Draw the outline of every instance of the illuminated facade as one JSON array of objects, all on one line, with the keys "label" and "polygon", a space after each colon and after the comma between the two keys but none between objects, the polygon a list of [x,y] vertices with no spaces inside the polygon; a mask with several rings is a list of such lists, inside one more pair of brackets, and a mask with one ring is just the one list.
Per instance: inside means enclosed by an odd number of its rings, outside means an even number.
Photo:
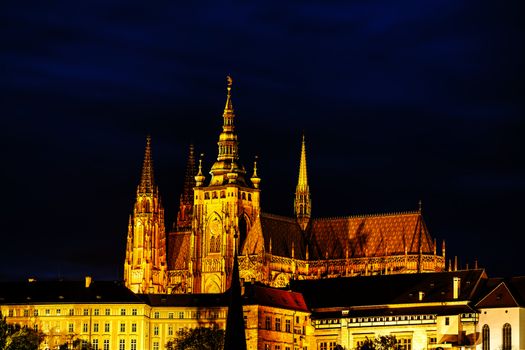
[{"label": "illuminated facade", "polygon": [[313,279],[351,276],[443,271],[445,267],[445,246],[438,255],[436,241],[429,235],[420,210],[411,212],[330,218],[316,218],[312,216],[312,206],[307,174],[306,142],[303,135],[300,155],[299,174],[294,203],[295,217],[283,217],[262,212],[260,205],[260,182],[255,161],[250,176],[239,158],[238,137],[235,130],[235,116],[232,100],[232,80],[228,77],[227,94],[222,127],[218,142],[218,157],[209,172],[211,177],[207,178],[200,158],[197,170],[192,147],[190,154],[176,222],[165,240],[163,211],[157,189],[154,185],[149,139],[137,199],[129,228],[124,277],[126,285],[135,292],[150,293],[220,293],[228,289],[231,278],[234,250],[239,251],[240,277],[247,281],[258,281],[270,286],[285,287],[291,280]]},{"label": "illuminated facade", "polygon": [[[487,277],[484,270],[465,270],[450,272],[415,274],[400,274],[333,278],[317,280],[294,280],[286,290],[264,286],[259,283],[244,283],[242,296],[237,299],[242,304],[247,350],[335,350],[338,345],[347,350],[356,349],[363,341],[384,335],[395,336],[402,350],[454,349],[501,350],[523,349],[525,337],[525,277],[517,277],[506,279]],[[42,330],[46,337],[41,349],[57,349],[59,345],[77,340],[92,345],[94,350],[160,350],[184,328],[207,327],[217,325],[224,330],[230,305],[230,293],[200,294],[135,294],[118,282],[91,281],[87,278],[86,283],[59,281],[0,282],[0,310],[9,322]]]}]

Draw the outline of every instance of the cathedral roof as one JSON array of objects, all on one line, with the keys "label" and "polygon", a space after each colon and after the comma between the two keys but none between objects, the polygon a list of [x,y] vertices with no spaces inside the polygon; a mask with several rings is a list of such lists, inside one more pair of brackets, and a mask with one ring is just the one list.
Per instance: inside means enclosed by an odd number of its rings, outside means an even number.
[{"label": "cathedral roof", "polygon": [[172,270],[176,270],[187,269],[187,263],[189,258],[190,248],[190,235],[192,235],[189,232],[185,233],[170,233],[168,237],[168,269]]},{"label": "cathedral roof", "polygon": [[273,215],[264,213],[260,215],[262,229],[264,240],[265,251],[270,253],[270,239],[272,244],[271,254],[279,256],[292,257],[292,245],[294,249],[294,257],[298,259],[305,259],[305,241],[301,230],[297,222],[294,218],[290,218],[282,216]]},{"label": "cathedral roof", "polygon": [[400,255],[406,253],[419,253],[420,249],[422,253],[433,253],[433,243],[420,212],[409,212],[396,214],[384,214],[335,218],[314,219],[307,233],[310,243],[310,259],[324,259],[327,253],[329,258],[341,259],[346,257],[345,249],[348,249],[348,258],[369,257],[391,255]]},{"label": "cathedral roof", "polygon": [[349,258],[371,257],[391,255],[415,254],[421,252],[425,254],[432,254],[434,250],[434,244],[423,219],[420,211],[402,213],[384,214],[331,218],[322,218],[312,219],[306,231],[302,231],[295,218],[291,218],[264,213],[260,217],[265,250],[270,253],[270,240],[272,245],[271,254],[279,256],[291,257],[292,245],[294,249],[294,254],[296,259],[305,259],[307,246],[310,260],[329,259],[345,259],[347,249]]}]

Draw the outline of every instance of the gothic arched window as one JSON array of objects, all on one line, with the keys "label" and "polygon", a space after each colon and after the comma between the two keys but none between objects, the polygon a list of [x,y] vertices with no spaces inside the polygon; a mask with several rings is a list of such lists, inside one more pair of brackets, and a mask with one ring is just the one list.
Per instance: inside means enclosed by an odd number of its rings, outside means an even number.
[{"label": "gothic arched window", "polygon": [[503,326],[503,350],[510,350],[512,346],[511,341],[511,325],[507,323]]},{"label": "gothic arched window", "polygon": [[489,326],[485,324],[482,329],[482,350],[490,350],[490,331]]}]

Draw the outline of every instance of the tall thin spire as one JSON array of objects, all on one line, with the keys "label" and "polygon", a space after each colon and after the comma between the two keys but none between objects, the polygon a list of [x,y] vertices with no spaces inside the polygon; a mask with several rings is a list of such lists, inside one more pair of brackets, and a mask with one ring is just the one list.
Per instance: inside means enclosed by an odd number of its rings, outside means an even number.
[{"label": "tall thin spire", "polygon": [[225,336],[224,349],[247,350],[244,322],[244,317],[242,304],[242,300],[238,262],[236,249],[234,252],[234,258],[231,285],[229,291],[229,302],[226,326],[226,332]]},{"label": "tall thin spire", "polygon": [[194,148],[193,144],[190,144],[189,149],[189,153],[186,168],[185,176],[184,181],[183,190],[180,196],[179,211],[177,217],[177,231],[182,231],[186,230],[191,229],[191,225],[193,208],[193,188],[196,184],[195,177],[196,173],[196,169],[194,152]]},{"label": "tall thin spire", "polygon": [[307,176],[306,151],[306,146],[305,137],[303,133],[300,161],[298,182],[296,187],[294,207],[296,216],[299,224],[304,231],[308,224],[311,214],[311,202]]},{"label": "tall thin spire", "polygon": [[146,139],[146,145],[144,158],[142,170],[141,179],[137,190],[141,193],[153,193],[154,187],[154,182],[153,165],[151,153],[151,138],[149,134]]}]

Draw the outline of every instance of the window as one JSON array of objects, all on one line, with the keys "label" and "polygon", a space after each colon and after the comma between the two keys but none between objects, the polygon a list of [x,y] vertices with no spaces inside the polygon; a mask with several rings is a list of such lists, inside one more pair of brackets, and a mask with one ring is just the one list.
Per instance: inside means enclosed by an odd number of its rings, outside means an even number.
[{"label": "window", "polygon": [[50,315],[50,309],[45,309],[45,314],[46,316]]},{"label": "window", "polygon": [[136,308],[135,308],[133,309],[132,310],[132,315],[135,316],[139,313],[138,312]]},{"label": "window", "polygon": [[107,350],[111,349],[109,347],[109,340],[107,339],[106,338],[103,342],[103,350]]},{"label": "window", "polygon": [[289,333],[291,332],[291,320],[286,320],[285,323],[285,331]]},{"label": "window", "polygon": [[397,338],[398,349],[401,350],[412,350],[411,347],[411,338],[399,338],[398,340]]},{"label": "window", "polygon": [[59,316],[61,315],[61,309],[56,309],[56,315]]},{"label": "window", "polygon": [[29,310],[24,310],[24,317],[29,317]]},{"label": "window", "polygon": [[184,312],[179,312],[179,319],[184,319]]},{"label": "window", "polygon": [[169,319],[173,319],[174,318],[174,314],[175,313],[172,312],[168,313],[168,317]]},{"label": "window", "polygon": [[126,329],[125,324],[126,323],[120,323],[120,332],[123,332],[121,333],[125,332],[125,327]]},{"label": "window", "polygon": [[98,339],[94,339],[92,342],[92,349],[94,350],[98,350]]},{"label": "window", "polygon": [[275,321],[275,329],[276,331],[280,331],[281,329],[281,318],[276,318]]},{"label": "window", "polygon": [[503,326],[503,349],[501,350],[511,350],[512,345],[511,342],[511,325],[507,323]]},{"label": "window", "polygon": [[137,325],[136,323],[132,323],[131,326],[131,332],[136,332],[137,330]]},{"label": "window", "polygon": [[154,335],[157,336],[159,335],[159,326],[155,325],[157,326],[154,326]]},{"label": "window", "polygon": [[107,308],[106,310],[105,308],[105,315],[108,316],[111,314],[110,311],[111,310]]},{"label": "window", "polygon": [[247,327],[247,316],[243,316],[244,326],[245,330]]},{"label": "window", "polygon": [[137,350],[137,341],[136,339],[132,339],[131,342],[131,350]]},{"label": "window", "polygon": [[157,342],[153,342],[153,350],[159,350],[159,343]]},{"label": "window", "polygon": [[98,309],[94,309],[94,314],[95,316],[99,316],[100,312],[100,310]]},{"label": "window", "polygon": [[269,344],[265,344],[264,347],[265,350],[270,350],[270,345]]},{"label": "window", "polygon": [[109,331],[110,333],[110,323],[108,322],[106,322],[104,326],[104,332],[108,333]]},{"label": "window", "polygon": [[158,319],[160,316],[159,312],[155,312],[154,314],[154,318]]},{"label": "window", "polygon": [[82,349],[83,349],[87,348],[88,342],[87,340],[83,340],[81,341],[82,345]]},{"label": "window", "polygon": [[88,331],[88,323],[83,323],[82,331],[85,333],[89,332]]},{"label": "window", "polygon": [[33,327],[36,332],[38,332],[38,324],[35,324],[34,327]]},{"label": "window", "polygon": [[74,309],[69,309],[69,316],[74,316]]},{"label": "window", "polygon": [[270,316],[266,316],[265,321],[265,327],[267,330],[271,330],[271,320]]},{"label": "window", "polygon": [[120,311],[120,315],[123,316],[127,315],[126,314],[126,309],[121,309]]},{"label": "window", "polygon": [[13,309],[9,309],[8,313],[8,317],[13,317],[14,313],[14,310]]},{"label": "window", "polygon": [[88,316],[89,314],[89,310],[87,309],[83,309],[83,314],[84,316]]},{"label": "window", "polygon": [[124,339],[120,339],[119,342],[119,350],[125,350],[125,341]]},{"label": "window", "polygon": [[275,345],[275,350],[280,350],[281,349],[280,345]]},{"label": "window", "polygon": [[171,326],[168,326],[168,334],[169,336],[173,336],[173,326],[169,325]]},{"label": "window", "polygon": [[201,313],[202,312],[198,311],[196,313],[196,318],[199,319],[200,319],[201,315]]},{"label": "window", "polygon": [[489,326],[485,324],[482,328],[482,350],[489,350],[490,348],[490,331]]},{"label": "window", "polygon": [[99,333],[99,323],[97,322],[93,324],[93,332],[97,333],[98,331]]},{"label": "window", "polygon": [[70,333],[74,333],[74,325],[73,323],[69,323],[68,326],[68,332]]},{"label": "window", "polygon": [[38,314],[38,309],[35,309],[34,312],[34,316],[38,316],[39,312]]}]

